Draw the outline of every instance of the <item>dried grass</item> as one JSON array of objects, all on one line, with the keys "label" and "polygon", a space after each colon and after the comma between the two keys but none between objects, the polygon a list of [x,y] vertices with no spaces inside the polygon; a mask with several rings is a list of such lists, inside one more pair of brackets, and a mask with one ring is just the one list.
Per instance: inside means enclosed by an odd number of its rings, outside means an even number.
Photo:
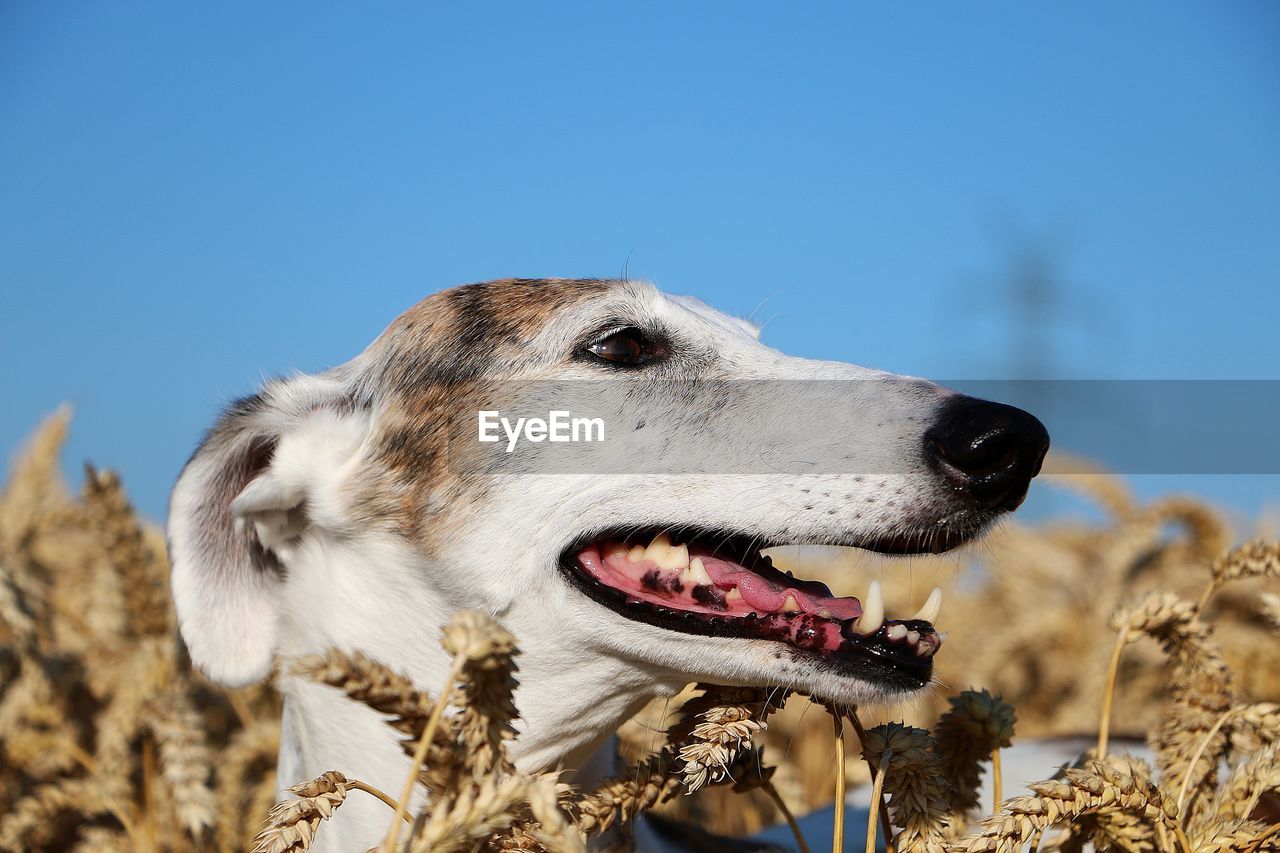
[{"label": "dried grass", "polygon": [[[242,824],[247,803],[239,794],[245,787],[215,786],[212,755],[229,747],[246,724],[277,730],[278,700],[265,689],[248,692],[238,703],[252,718],[238,718],[228,692],[211,686],[191,670],[178,640],[168,593],[168,569],[162,533],[137,518],[116,475],[88,468],[83,493],[77,500],[58,475],[58,457],[70,416],[65,409],[46,420],[16,462],[0,497],[0,758],[0,850],[127,848],[142,851],[242,848],[247,833],[237,826],[236,840],[220,845],[213,829],[232,815]],[[253,764],[249,786],[267,777],[268,765]]]},{"label": "dried grass", "polygon": [[[1258,539],[1227,551],[1233,535],[1215,510],[1181,497],[1143,506],[1115,478],[1093,473],[1070,484],[1097,499],[1108,516],[1102,524],[1052,526],[1036,532],[1011,523],[976,556],[921,558],[887,569],[883,560],[844,552],[782,552],[774,560],[853,595],[877,578],[901,609],[961,568],[970,582],[952,593],[941,623],[951,636],[938,662],[940,682],[985,688],[926,699],[900,722],[863,709],[865,762],[880,772],[897,850],[1012,850],[1034,843],[1051,850],[1280,850],[1280,826],[1266,822],[1280,795],[1280,596],[1274,594],[1280,547]],[[57,458],[70,415],[61,411],[46,422],[14,466],[0,505],[0,850],[304,850],[349,796],[373,796],[386,803],[389,827],[400,802],[337,769],[292,788],[295,798],[274,806],[279,703],[267,688],[227,692],[194,674],[176,639],[162,536],[134,515],[118,477],[89,468],[79,499],[58,478]],[[448,685],[419,685],[364,655],[333,653],[287,664],[382,713],[411,756],[425,736],[425,757],[412,779],[430,791],[432,808],[404,823],[397,849],[580,851],[605,832],[624,840],[637,815],[652,808],[727,834],[747,833],[780,819],[779,803],[801,813],[830,799],[837,775],[855,785],[872,776],[857,756],[835,768],[825,709],[781,691],[699,685],[674,705],[650,708],[621,730],[631,770],[588,791],[574,790],[552,774],[522,775],[507,755],[515,732],[516,639],[479,614],[461,613],[447,627],[441,641],[457,663]],[[1092,754],[979,819],[978,783],[985,768],[1011,741],[1015,706],[1020,737],[1097,732],[1113,648],[1120,648],[1111,725],[1119,735],[1150,731],[1159,772],[1128,756]]]}]

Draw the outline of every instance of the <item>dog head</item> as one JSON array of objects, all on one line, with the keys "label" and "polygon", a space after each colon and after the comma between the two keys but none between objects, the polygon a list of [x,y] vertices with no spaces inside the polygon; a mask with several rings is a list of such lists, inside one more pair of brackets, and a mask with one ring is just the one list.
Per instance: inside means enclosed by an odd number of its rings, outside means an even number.
[{"label": "dog head", "polygon": [[[967,398],[928,383],[846,365],[788,357],[759,343],[755,329],[691,299],[667,296],[644,282],[496,281],[438,293],[409,310],[360,356],[324,374],[279,380],[228,409],[189,462],[174,491],[170,515],[174,592],[184,636],[196,664],[221,681],[238,684],[265,676],[277,654],[322,651],[325,645],[361,649],[395,666],[434,644],[435,629],[456,609],[470,607],[496,615],[520,638],[528,659],[541,655],[569,666],[585,657],[604,657],[657,682],[706,681],[789,686],[843,702],[867,702],[927,684],[939,639],[931,624],[936,601],[909,619],[888,618],[874,589],[861,599],[833,596],[825,587],[775,570],[760,549],[787,544],[833,544],[892,553],[939,552],[963,543],[1020,503],[1048,447],[1040,422],[1017,409]],[[570,449],[526,431],[523,446],[480,441],[479,412],[552,404],[566,393],[603,424],[603,440]]]}]

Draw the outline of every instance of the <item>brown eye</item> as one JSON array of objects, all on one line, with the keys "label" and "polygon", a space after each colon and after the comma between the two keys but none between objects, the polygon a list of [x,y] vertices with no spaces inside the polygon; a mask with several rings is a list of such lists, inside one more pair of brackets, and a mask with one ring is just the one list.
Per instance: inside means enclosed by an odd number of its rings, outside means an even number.
[{"label": "brown eye", "polygon": [[614,333],[587,346],[585,350],[595,357],[620,366],[639,366],[649,361],[659,353],[657,349],[643,334],[639,329],[627,328]]}]

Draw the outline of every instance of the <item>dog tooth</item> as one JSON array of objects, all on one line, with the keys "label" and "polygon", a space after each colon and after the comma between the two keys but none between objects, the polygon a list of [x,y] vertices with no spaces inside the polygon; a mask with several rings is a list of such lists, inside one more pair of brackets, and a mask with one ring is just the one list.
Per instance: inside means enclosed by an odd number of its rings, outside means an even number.
[{"label": "dog tooth", "polygon": [[701,584],[712,585],[712,580],[706,570],[703,560],[698,556],[689,561],[688,565],[682,574],[682,579],[695,584]]},{"label": "dog tooth", "polygon": [[670,541],[667,533],[661,533],[652,540],[645,550],[645,559],[649,560],[662,566],[666,559],[670,546]]},{"label": "dog tooth", "polygon": [[663,567],[673,569],[677,568],[682,569],[688,566],[690,560],[688,546],[682,544],[669,548],[669,554],[670,564]]},{"label": "dog tooth", "polygon": [[741,593],[737,587],[734,587],[727,592],[725,596],[726,602],[732,602],[741,601],[742,597]]},{"label": "dog tooth", "polygon": [[645,558],[653,562],[663,569],[682,569],[687,566],[689,561],[687,545],[672,546],[668,534],[662,532],[645,548]]},{"label": "dog tooth", "polygon": [[921,644],[916,647],[916,652],[917,656],[928,656],[933,654],[934,647],[928,644]]},{"label": "dog tooth", "polygon": [[920,632],[913,630],[909,630],[906,636],[906,638],[909,644],[914,645],[918,643],[920,639]]},{"label": "dog tooth", "polygon": [[891,640],[902,640],[907,636],[909,629],[907,629],[905,625],[900,624],[896,624],[888,628],[887,635]]},{"label": "dog tooth", "polygon": [[868,635],[873,633],[880,628],[884,621],[884,606],[882,592],[878,581],[872,581],[869,586],[865,600],[862,607],[862,614],[857,623],[856,629],[860,634]]},{"label": "dog tooth", "polygon": [[930,622],[934,622],[937,618],[940,612],[942,597],[942,592],[939,587],[935,587],[931,592],[924,604],[916,614],[910,618],[914,620],[920,620]]},{"label": "dog tooth", "polygon": [[781,612],[788,613],[794,613],[800,611],[800,606],[793,594],[789,592],[786,597],[780,609]]},{"label": "dog tooth", "polygon": [[630,550],[628,554],[628,560],[632,562],[642,562],[645,558],[646,550],[645,546],[635,545]]}]

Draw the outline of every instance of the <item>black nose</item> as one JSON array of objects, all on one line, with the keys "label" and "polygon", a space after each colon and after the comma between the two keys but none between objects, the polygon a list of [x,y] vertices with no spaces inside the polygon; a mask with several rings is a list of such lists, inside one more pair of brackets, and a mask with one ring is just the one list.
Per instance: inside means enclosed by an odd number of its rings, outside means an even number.
[{"label": "black nose", "polygon": [[925,435],[925,456],[930,465],[941,472],[960,490],[976,501],[992,509],[1015,510],[1024,499],[1031,480],[1038,473],[1049,446],[1049,436],[1041,422],[1029,413],[1011,406],[960,396],[945,403],[934,426]]}]

